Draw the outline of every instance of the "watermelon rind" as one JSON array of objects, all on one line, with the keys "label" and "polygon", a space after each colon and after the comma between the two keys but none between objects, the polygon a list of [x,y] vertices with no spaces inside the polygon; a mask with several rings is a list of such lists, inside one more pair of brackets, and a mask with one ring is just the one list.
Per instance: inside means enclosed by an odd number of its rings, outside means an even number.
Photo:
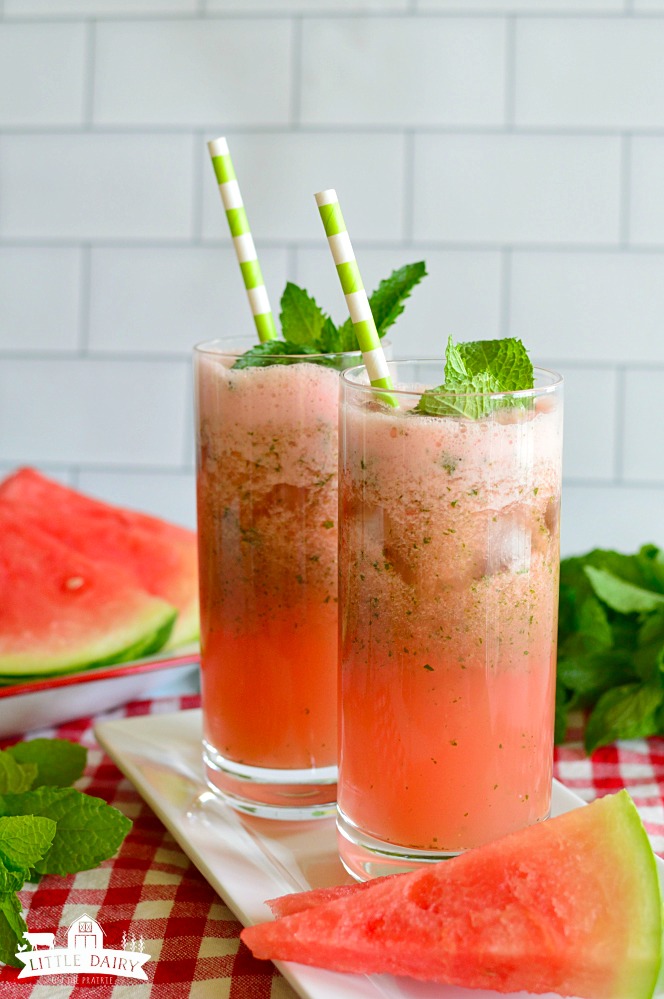
[{"label": "watermelon rind", "polygon": [[[635,850],[633,872],[638,881],[633,902],[633,918],[641,924],[641,941],[631,934],[632,949],[629,953],[623,972],[618,974],[615,983],[615,996],[632,996],[636,999],[650,999],[657,991],[664,968],[662,961],[664,954],[664,915],[657,863],[647,834],[637,810],[627,792],[623,791],[616,795],[625,806],[620,817],[616,811],[612,830],[616,848],[620,849],[625,837],[624,828],[629,827]],[[641,976],[635,969],[637,963],[635,949],[653,955],[653,970],[649,973],[645,967]]]},{"label": "watermelon rind", "polygon": [[175,623],[168,639],[164,644],[164,650],[173,650],[198,640],[200,636],[200,614],[198,596],[197,591],[190,604],[178,613]]},{"label": "watermelon rind", "polygon": [[45,644],[41,652],[36,649],[23,653],[0,653],[0,683],[15,682],[19,679],[27,681],[49,676],[74,673],[107,665],[133,661],[163,649],[173,629],[177,616],[177,611],[164,601],[146,596],[145,605],[121,627],[101,634],[86,645],[68,647],[65,651],[54,654]]}]

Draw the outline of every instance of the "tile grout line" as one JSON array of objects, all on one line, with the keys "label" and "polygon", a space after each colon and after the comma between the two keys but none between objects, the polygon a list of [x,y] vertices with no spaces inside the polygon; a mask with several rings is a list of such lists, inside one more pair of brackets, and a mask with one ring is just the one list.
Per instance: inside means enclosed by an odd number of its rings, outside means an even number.
[{"label": "tile grout line", "polygon": [[[506,125],[502,123],[452,122],[423,122],[415,128],[418,135],[436,137],[464,137],[472,136],[490,139],[512,135],[534,140],[541,139],[619,140],[626,134],[624,126],[556,125]],[[388,123],[357,122],[340,124],[333,122],[316,123],[288,122],[229,124],[225,129],[226,136],[258,137],[280,135],[285,137],[299,135],[314,139],[333,137],[371,137],[396,138],[413,125],[406,119]],[[193,130],[206,130],[219,128],[219,121],[210,120],[194,124],[178,122],[165,124],[158,122],[90,122],[88,130],[94,135],[156,137],[166,135],[190,135]],[[81,125],[63,124],[17,124],[5,123],[0,126],[6,136],[68,137],[79,133]],[[629,137],[660,139],[664,138],[664,125],[630,127]]]},{"label": "tile grout line", "polygon": [[286,249],[286,267],[287,279],[295,283],[299,281],[299,255],[297,246],[293,245]]},{"label": "tile grout line", "polygon": [[91,294],[92,248],[90,243],[81,243],[80,250],[79,279],[80,281],[78,315],[78,355],[83,358],[89,357],[90,341],[91,311]]},{"label": "tile grout line", "polygon": [[[51,363],[82,361],[88,363],[101,362],[147,364],[159,363],[168,364],[182,364],[190,361],[190,352],[184,349],[170,352],[156,350],[114,350],[82,346],[81,348],[57,350],[13,350],[0,348],[0,361],[7,362],[13,361],[22,364],[46,362]],[[541,359],[542,365],[554,367],[558,366],[583,373],[590,371],[621,371],[625,373],[645,371],[660,373],[664,376],[664,361],[652,362],[644,359],[637,361],[605,361],[598,359],[587,360],[544,354]]]},{"label": "tile grout line", "polygon": [[[417,135],[440,137],[474,137],[499,138],[507,134],[534,139],[621,139],[626,133],[632,137],[660,139],[664,137],[664,125],[631,127],[628,134],[622,125],[512,125],[508,129],[504,123],[466,121],[468,122],[422,122],[416,126]],[[373,136],[391,138],[401,136],[405,130],[413,126],[406,119],[388,123],[356,122],[340,124],[336,122],[311,122],[291,124],[287,122],[228,124],[224,132],[228,136],[260,137],[277,133],[285,136],[300,135],[312,138],[345,136],[354,137]],[[153,137],[166,134],[189,135],[194,130],[219,128],[219,120],[193,123],[178,122],[164,123],[151,121],[135,122],[92,122],[89,130],[97,135]],[[68,136],[79,133],[80,126],[69,124],[13,124],[5,123],[0,126],[6,136]]]},{"label": "tile grout line", "polygon": [[84,78],[84,85],[82,115],[82,125],[84,131],[91,131],[94,121],[95,85],[96,51],[96,23],[93,19],[85,22],[86,32],[86,44]]},{"label": "tile grout line", "polygon": [[291,43],[290,66],[290,83],[291,89],[289,107],[289,119],[291,128],[299,131],[301,120],[303,59],[302,52],[303,20],[302,16],[291,17]]},{"label": "tile grout line", "polygon": [[617,365],[616,370],[616,407],[614,423],[615,440],[614,445],[614,482],[620,484],[624,484],[624,463],[625,411],[626,369],[625,365]]},{"label": "tile grout line", "polygon": [[194,397],[193,364],[190,350],[189,356],[188,373],[185,389],[185,400],[183,416],[184,421],[184,425],[182,433],[182,442],[180,456],[180,467],[184,468],[191,465],[192,452],[195,459],[196,449],[196,442],[191,440],[191,435],[196,433],[194,422]]},{"label": "tile grout line", "polygon": [[620,193],[619,216],[619,241],[621,249],[625,250],[629,249],[631,212],[631,184],[632,162],[632,136],[626,132],[621,139],[620,162]]},{"label": "tile grout line", "polygon": [[[404,131],[403,153],[402,226],[402,242],[407,248],[413,245],[415,205],[415,148],[416,138],[414,129]],[[361,241],[357,239],[357,244],[361,246]]]},{"label": "tile grout line", "polygon": [[[321,13],[314,8],[310,10],[281,8],[276,10],[258,9],[252,11],[234,10],[210,10],[203,0],[196,0],[196,6],[190,11],[142,12],[135,14],[126,11],[120,14],[102,13],[94,16],[99,20],[109,23],[123,22],[128,24],[145,23],[182,22],[201,20],[212,21],[270,21],[295,16],[308,20],[350,21],[369,20],[429,20],[442,21],[460,19],[480,21],[514,14],[514,7],[506,3],[503,9],[493,8],[466,10],[461,1],[458,7],[445,10],[421,8],[417,0],[408,0],[408,5],[401,10],[360,9],[356,10],[328,10]],[[578,11],[549,9],[539,10],[519,10],[517,16],[534,21],[551,20],[561,22],[623,20],[629,17],[638,20],[661,20],[664,16],[663,10],[638,10],[633,4],[633,0],[625,0],[623,10],[595,10],[589,9]],[[81,19],[81,12],[40,16],[27,14],[4,14],[5,18],[13,23],[67,23]],[[0,0],[0,12],[4,9]]]},{"label": "tile grout line", "polygon": [[511,282],[513,251],[509,247],[505,247],[500,254],[500,288],[499,319],[500,337],[508,337],[511,325]]},{"label": "tile grout line", "polygon": [[[539,243],[513,243],[476,241],[468,242],[413,238],[412,246],[422,250],[467,253],[485,252],[498,254],[505,248],[524,254],[558,254],[563,256],[596,255],[603,257],[612,257],[624,254],[626,248],[616,243],[553,243],[544,241]],[[192,245],[190,237],[152,237],[138,238],[127,235],[123,237],[88,236],[84,239],[96,248],[113,249],[186,249]],[[14,236],[0,237],[0,247],[11,248],[48,248],[75,249],[80,246],[82,239],[53,237]],[[314,238],[300,238],[295,236],[291,238],[265,237],[260,238],[260,246],[266,249],[287,250],[293,247],[300,249],[317,249],[321,243]],[[358,237],[352,241],[366,250],[402,249],[405,242],[401,237],[378,239],[367,237]],[[628,248],[630,256],[664,257],[664,242],[650,245],[633,243]],[[228,245],[222,236],[207,236],[201,242],[204,248],[213,250]]]},{"label": "tile grout line", "polygon": [[512,15],[505,18],[505,53],[504,76],[504,107],[505,129],[509,132],[514,131],[516,98],[516,38],[517,18]]},{"label": "tile grout line", "polygon": [[209,158],[205,144],[205,135],[203,131],[195,131],[192,136],[192,160],[191,223],[191,240],[186,242],[185,246],[201,246],[203,242],[204,202],[203,194],[205,181],[205,165]]}]

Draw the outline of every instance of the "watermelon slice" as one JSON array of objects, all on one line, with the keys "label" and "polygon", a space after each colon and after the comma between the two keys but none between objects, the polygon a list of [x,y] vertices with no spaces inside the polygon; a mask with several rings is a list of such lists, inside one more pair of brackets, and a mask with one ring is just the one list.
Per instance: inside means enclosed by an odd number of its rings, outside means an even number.
[{"label": "watermelon slice", "polygon": [[15,509],[0,506],[0,672],[3,678],[71,672],[94,666],[131,660],[158,650],[166,642],[175,622],[177,611],[170,604],[145,592],[121,569],[89,559],[25,520]]},{"label": "watermelon slice", "polygon": [[656,986],[662,951],[662,908],[655,858],[637,812],[627,793],[623,791],[440,863],[405,874],[376,880],[369,891],[360,885],[329,902],[327,889],[320,894],[321,904],[312,906],[311,891],[303,911],[243,930],[241,937],[257,957],[301,962],[343,972],[386,973],[499,992],[555,993],[591,999],[650,999]]},{"label": "watermelon slice", "polygon": [[197,552],[195,533],[151,516],[104,503],[51,480],[31,468],[22,468],[0,483],[0,501],[4,507],[11,503],[31,523],[87,557],[116,565],[131,575],[136,585],[172,605],[179,613],[166,648],[175,647],[198,638],[199,627]]},{"label": "watermelon slice", "polygon": [[267,905],[276,917],[281,917],[294,914],[342,898],[379,886],[389,879],[400,876],[398,875],[389,875],[362,882],[355,882],[347,884],[293,893],[266,900]]}]

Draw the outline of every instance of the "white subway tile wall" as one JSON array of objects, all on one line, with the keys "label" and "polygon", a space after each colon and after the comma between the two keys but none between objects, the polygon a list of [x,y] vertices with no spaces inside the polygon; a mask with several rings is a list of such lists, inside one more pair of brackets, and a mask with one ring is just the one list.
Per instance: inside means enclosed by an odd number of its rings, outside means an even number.
[{"label": "white subway tile wall", "polygon": [[415,292],[392,338],[394,354],[440,355],[449,333],[461,339],[519,335],[540,362],[559,369],[567,379],[563,553],[601,546],[629,550],[646,540],[664,544],[664,64],[664,0],[0,0],[0,475],[25,462],[100,496],[191,525],[195,524],[191,348],[199,340],[248,330],[251,321],[206,147],[206,140],[223,133],[229,140],[274,310],[286,279],[303,283],[335,318],[344,319],[345,307],[313,200],[315,190],[336,187],[367,286],[408,260],[426,259],[429,276]]}]

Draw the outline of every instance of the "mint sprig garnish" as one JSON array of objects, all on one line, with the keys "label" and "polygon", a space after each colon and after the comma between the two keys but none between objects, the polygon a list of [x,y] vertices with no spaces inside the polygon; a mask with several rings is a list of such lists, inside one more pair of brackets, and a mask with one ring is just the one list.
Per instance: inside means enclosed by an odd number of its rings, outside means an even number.
[{"label": "mint sprig garnish", "polygon": [[[423,261],[407,264],[396,270],[387,278],[381,281],[378,287],[368,298],[379,336],[383,337],[387,331],[404,311],[406,301],[413,289],[427,274],[425,263]],[[348,350],[359,349],[353,328],[352,322],[349,317],[338,330],[341,345],[335,349]]]},{"label": "mint sprig garnish", "polygon": [[334,360],[321,354],[319,349],[303,343],[298,343],[294,341],[273,339],[256,345],[239,357],[232,367],[238,369],[253,367],[265,367],[277,364],[287,364],[301,363],[303,359],[302,355],[312,355],[312,362],[336,367]]},{"label": "mint sprig garnish", "polygon": [[620,739],[643,738],[654,735],[664,735],[664,551],[653,545],[645,545],[636,553],[629,555],[597,548],[581,556],[562,559],[560,571],[560,597],[556,710],[556,741],[564,740],[570,710],[584,709],[588,714],[584,737],[586,752]]},{"label": "mint sprig garnish", "polygon": [[22,968],[15,956],[27,928],[17,893],[27,881],[34,881],[44,874],[68,874],[95,867],[116,852],[132,825],[122,813],[102,800],[66,785],[80,777],[85,765],[86,749],[66,740],[52,739],[37,739],[28,742],[18,743],[0,752],[0,962]]},{"label": "mint sprig garnish", "polygon": [[[288,282],[281,299],[280,321],[283,339],[264,342],[250,349],[237,360],[233,368],[265,366],[275,363],[296,363],[300,358],[286,355],[310,354],[330,355],[359,350],[359,345],[350,317],[338,327],[307,291],[292,282]],[[383,337],[404,310],[404,304],[413,289],[426,275],[426,264],[421,261],[404,265],[381,282],[376,290],[368,297],[379,336]],[[322,363],[336,368],[342,365],[332,358],[312,358],[313,363]],[[275,354],[284,359],[274,361]]]},{"label": "mint sprig garnish", "polygon": [[292,282],[288,282],[282,296],[280,318],[282,334],[285,341],[318,349],[323,341],[327,342],[333,340],[337,330],[332,321],[305,290]]},{"label": "mint sprig garnish", "polygon": [[417,412],[435,416],[461,416],[477,419],[506,406],[514,406],[514,398],[496,398],[499,394],[531,389],[534,384],[533,365],[520,339],[512,338],[469,342],[456,344],[450,335],[447,345],[444,376],[445,380],[443,384],[427,391],[423,394],[416,408]]}]

